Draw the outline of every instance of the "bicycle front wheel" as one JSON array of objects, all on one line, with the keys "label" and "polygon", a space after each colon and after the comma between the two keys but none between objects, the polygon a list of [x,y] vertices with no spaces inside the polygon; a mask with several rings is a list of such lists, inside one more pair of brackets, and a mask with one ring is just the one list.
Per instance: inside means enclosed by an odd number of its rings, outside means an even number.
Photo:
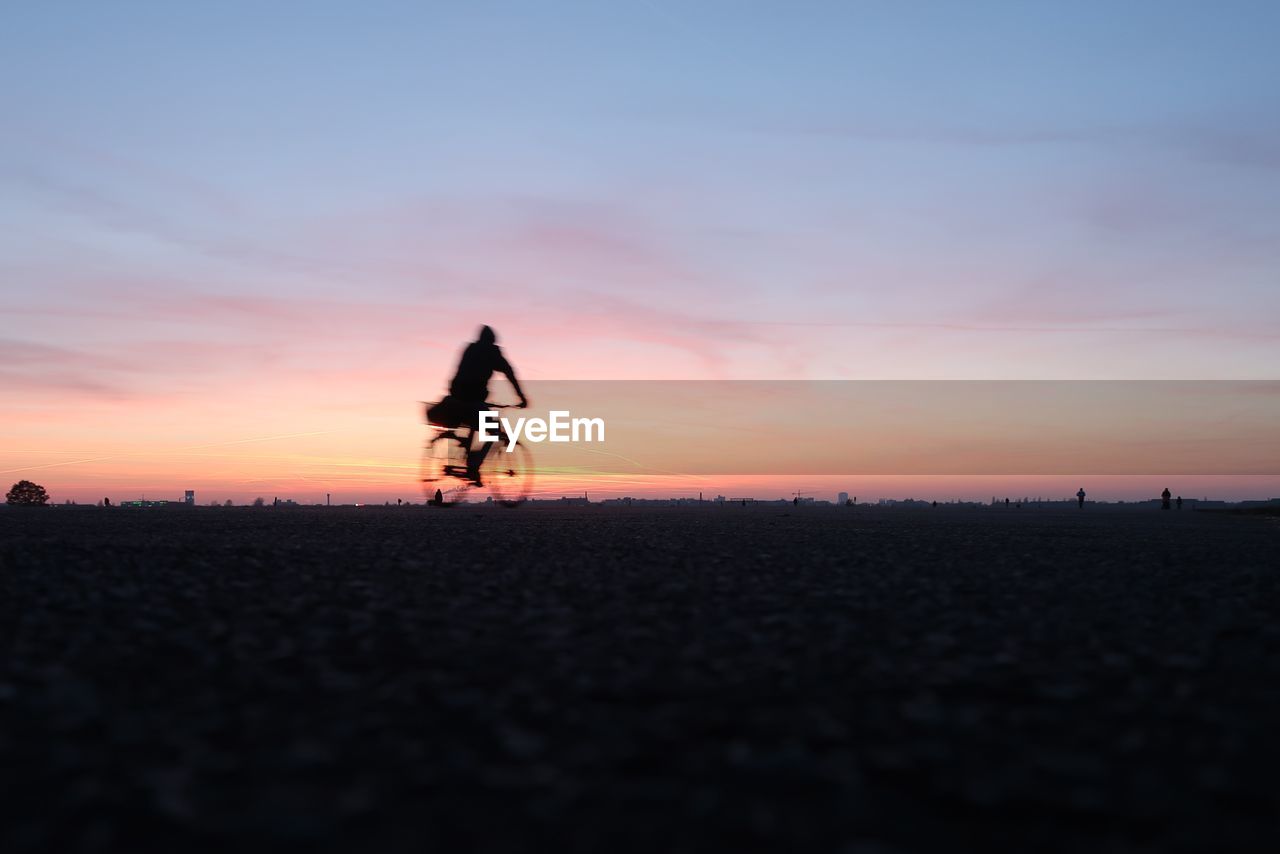
[{"label": "bicycle front wheel", "polygon": [[504,447],[495,447],[489,452],[484,461],[482,478],[495,502],[507,507],[517,506],[527,499],[532,489],[534,473],[531,452],[523,445],[517,444],[509,451]]}]

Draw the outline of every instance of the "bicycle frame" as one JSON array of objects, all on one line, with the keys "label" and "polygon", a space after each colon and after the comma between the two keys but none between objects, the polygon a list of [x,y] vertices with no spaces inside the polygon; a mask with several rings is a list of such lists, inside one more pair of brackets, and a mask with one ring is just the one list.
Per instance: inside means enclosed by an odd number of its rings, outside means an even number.
[{"label": "bicycle frame", "polygon": [[[464,482],[470,481],[467,470],[468,458],[472,450],[476,428],[466,423],[453,428],[427,422],[430,428],[437,431],[437,436],[432,442],[443,440],[450,442],[450,449],[448,460],[443,469],[443,475]],[[499,423],[498,428],[498,448],[505,448],[510,440],[509,434]],[[484,410],[499,410],[519,407],[513,404],[502,404],[484,403]]]}]

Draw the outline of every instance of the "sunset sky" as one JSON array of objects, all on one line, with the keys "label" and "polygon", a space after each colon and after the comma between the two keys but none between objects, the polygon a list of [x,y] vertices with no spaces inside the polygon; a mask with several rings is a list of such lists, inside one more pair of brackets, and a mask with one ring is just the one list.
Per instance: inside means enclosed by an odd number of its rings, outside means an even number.
[{"label": "sunset sky", "polygon": [[[522,376],[535,379],[1275,379],[1280,350],[1280,3],[525,2],[122,3],[25,3],[6,10],[0,44],[0,478],[40,481],[56,501],[172,497],[194,487],[200,501],[265,497],[357,501],[411,499],[424,429],[417,401],[440,397],[462,344],[489,322]],[[1210,485],[1226,498],[1280,495],[1278,478],[1219,478]],[[617,490],[710,493],[772,485],[637,481]],[[992,483],[948,484],[940,493],[990,498]],[[1150,483],[1094,490],[1096,498],[1148,495]],[[878,478],[879,494],[936,487]]]}]

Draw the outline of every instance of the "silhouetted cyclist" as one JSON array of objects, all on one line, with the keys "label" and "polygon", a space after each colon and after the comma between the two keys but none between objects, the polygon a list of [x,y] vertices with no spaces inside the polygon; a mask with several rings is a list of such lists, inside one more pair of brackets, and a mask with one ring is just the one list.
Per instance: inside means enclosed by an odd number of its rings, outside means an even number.
[{"label": "silhouetted cyclist", "polygon": [[467,444],[467,476],[478,486],[482,486],[479,469],[492,443],[481,443],[476,448],[473,438],[479,424],[479,413],[484,410],[488,394],[488,383],[495,372],[503,374],[511,383],[523,409],[528,406],[528,401],[511,366],[496,343],[496,332],[487,325],[481,328],[477,340],[469,344],[463,352],[456,372],[450,384],[449,395],[426,412],[429,422],[451,428],[466,426],[472,428]]}]

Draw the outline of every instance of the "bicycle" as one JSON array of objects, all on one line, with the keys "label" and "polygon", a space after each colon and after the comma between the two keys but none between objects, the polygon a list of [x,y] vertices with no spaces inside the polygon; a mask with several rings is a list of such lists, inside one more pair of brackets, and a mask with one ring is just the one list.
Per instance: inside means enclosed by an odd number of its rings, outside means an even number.
[{"label": "bicycle", "polygon": [[[452,506],[464,500],[468,492],[477,486],[467,473],[467,453],[473,440],[472,432],[467,425],[447,427],[429,422],[428,427],[436,432],[425,443],[420,470],[420,480],[429,503],[438,506]],[[508,451],[509,435],[499,422],[497,441],[485,456],[480,472],[484,487],[488,489],[494,502],[506,507],[515,507],[526,500],[531,490],[534,472],[531,453],[524,445],[517,443]],[[509,409],[514,405],[486,404],[484,408],[490,410]]]}]

